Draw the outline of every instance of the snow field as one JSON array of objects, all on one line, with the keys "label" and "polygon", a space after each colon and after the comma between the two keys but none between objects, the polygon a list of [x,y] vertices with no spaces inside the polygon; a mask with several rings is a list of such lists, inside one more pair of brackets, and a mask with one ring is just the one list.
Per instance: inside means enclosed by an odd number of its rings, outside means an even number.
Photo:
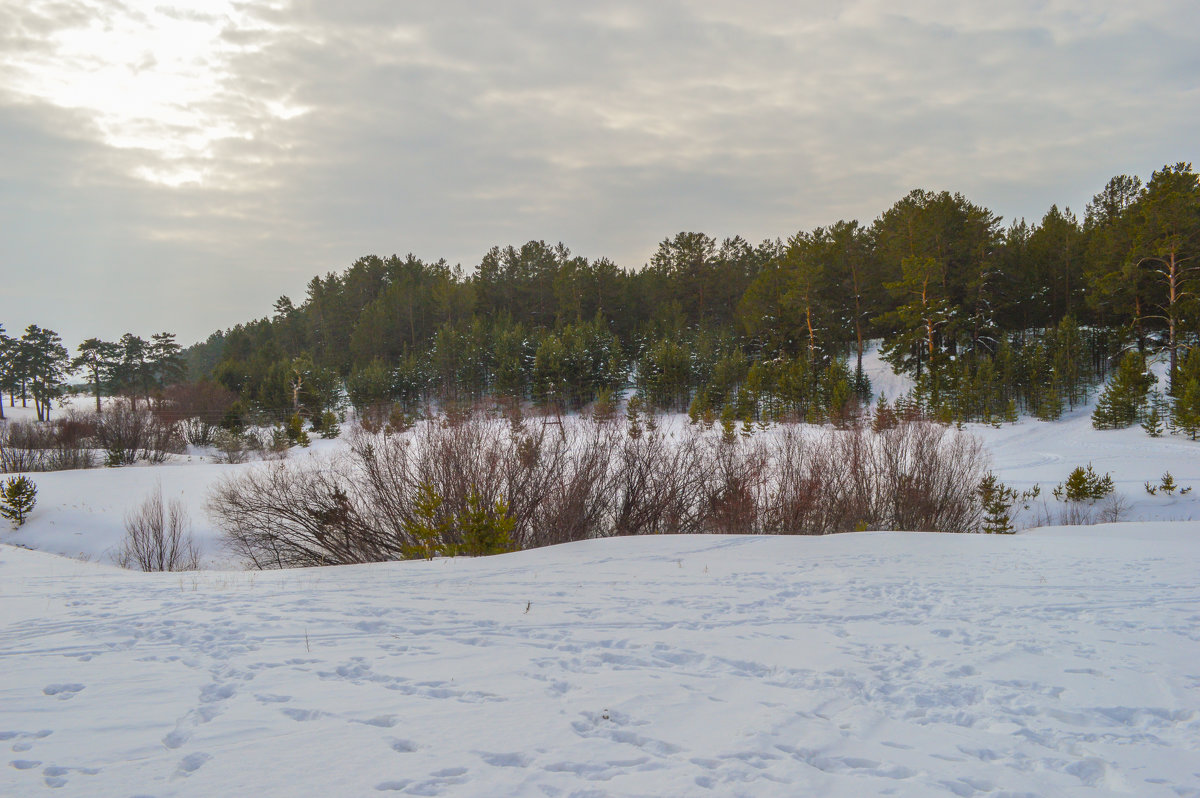
[{"label": "snow field", "polygon": [[1200,795],[1200,525],[1159,523],[1048,530],[1012,537],[868,533],[819,538],[682,537],[609,539],[495,557],[263,573],[138,574],[0,546],[0,654],[4,662],[0,744],[9,750],[0,795],[205,795],[388,794],[465,796],[864,795],[939,796]]}]

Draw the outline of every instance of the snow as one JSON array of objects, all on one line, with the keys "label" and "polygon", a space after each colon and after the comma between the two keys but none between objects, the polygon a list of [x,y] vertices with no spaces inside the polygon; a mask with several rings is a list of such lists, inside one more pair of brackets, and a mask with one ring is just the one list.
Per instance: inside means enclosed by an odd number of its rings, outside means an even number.
[{"label": "snow", "polygon": [[1200,589],[1200,523],[1143,523],[1046,530],[1010,537],[868,532],[823,538],[661,537],[592,541],[502,556],[264,573],[138,574],[6,546],[0,548],[0,648],[4,661],[0,744],[9,749],[0,795],[35,795],[55,786],[59,795],[403,794],[460,796],[811,795],[837,796],[1200,795]]},{"label": "snow", "polygon": [[[1020,489],[1041,485],[1043,499],[1022,516],[1023,527],[1054,514],[1050,491],[1078,464],[1110,473],[1129,504],[1126,523],[1033,529],[1002,537],[881,532],[815,538],[653,537],[592,541],[495,557],[259,573],[235,570],[202,506],[215,481],[256,465],[219,465],[195,449],[163,465],[34,474],[40,504],[25,526],[0,538],[0,795],[157,796],[379,794],[474,796],[818,795],[823,796],[1200,796],[1200,445],[1174,435],[1152,440],[1141,430],[1095,431],[1086,406],[1051,424],[1028,419],[999,427],[967,425],[985,441],[1000,479]],[[135,574],[109,565],[124,536],[123,515],[159,486],[189,508],[208,571],[180,574]],[[1169,470],[1192,494],[1150,497],[1141,486]],[[895,399],[904,382],[868,356],[873,385]],[[315,442],[292,457],[322,457],[345,446],[345,440]]]},{"label": "snow", "polygon": [[892,370],[891,365],[884,360],[879,349],[880,341],[876,339],[868,342],[863,354],[863,371],[870,381],[872,393],[876,396],[885,396],[888,401],[892,402],[911,391],[915,384],[912,378],[905,374],[898,374]]}]

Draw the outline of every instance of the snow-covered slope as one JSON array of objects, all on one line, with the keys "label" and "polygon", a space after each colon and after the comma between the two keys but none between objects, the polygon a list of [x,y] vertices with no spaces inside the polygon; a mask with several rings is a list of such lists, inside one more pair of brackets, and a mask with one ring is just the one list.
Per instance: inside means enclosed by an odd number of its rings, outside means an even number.
[{"label": "snow-covered slope", "polygon": [[232,795],[663,796],[945,796],[1200,795],[1200,523],[1177,523],[1041,530],[1013,537],[872,533],[816,538],[678,537],[594,541],[497,557],[268,573],[138,574],[0,546],[0,751],[0,795]]}]

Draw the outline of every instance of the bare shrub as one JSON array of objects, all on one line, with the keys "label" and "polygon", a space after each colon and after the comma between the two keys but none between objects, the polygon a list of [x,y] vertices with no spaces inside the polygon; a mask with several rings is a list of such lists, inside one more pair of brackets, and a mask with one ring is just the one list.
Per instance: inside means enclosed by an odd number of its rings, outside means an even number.
[{"label": "bare shrub", "polygon": [[91,447],[91,436],[95,429],[90,416],[72,411],[69,415],[51,422],[10,422],[0,425],[0,473],[53,471],[93,467],[94,463]]},{"label": "bare shrub", "polygon": [[964,433],[928,420],[906,420],[877,438],[883,470],[878,488],[885,502],[883,522],[886,528],[916,531],[975,531],[979,526],[982,514],[975,491],[985,473],[986,458],[980,440]]},{"label": "bare shrub", "polygon": [[645,430],[632,426],[617,453],[613,488],[614,512],[613,535],[700,533],[706,531],[706,501],[712,492],[707,476],[710,466],[705,457],[712,451],[706,448],[702,431],[692,428],[682,431],[677,438],[668,437],[651,415],[646,419]]},{"label": "bare shrub", "polygon": [[307,459],[299,465],[281,461],[267,463],[221,482],[210,495],[207,505],[208,512],[220,521],[226,532],[226,541],[232,551],[259,569],[358,563],[402,559],[403,553],[394,536],[381,535],[370,521],[373,514],[363,507],[342,462],[321,462]]},{"label": "bare shrub", "polygon": [[189,514],[181,501],[175,497],[164,505],[161,485],[135,509],[125,515],[126,541],[116,559],[121,567],[139,569],[146,572],[195,570],[199,564],[199,553],[192,538]]},{"label": "bare shrub", "polygon": [[212,444],[217,453],[216,457],[219,462],[229,464],[239,464],[247,461],[251,452],[261,448],[259,441],[249,433],[227,430],[219,428],[212,437]]},{"label": "bare shrub", "polygon": [[1095,523],[1096,509],[1092,503],[1084,502],[1069,501],[1064,503],[1059,507],[1056,519],[1056,525],[1062,526],[1091,525]]},{"label": "bare shrub", "polygon": [[746,441],[727,442],[720,439],[711,442],[709,451],[703,454],[712,466],[705,472],[710,476],[707,481],[702,513],[706,521],[706,531],[723,534],[753,534],[761,531],[760,518],[768,504],[769,460],[767,452],[761,443]]},{"label": "bare shrub", "polygon": [[[583,421],[570,425],[544,420],[531,422],[540,438],[521,437],[519,432],[513,433],[518,441],[516,456],[508,458],[507,495],[522,502],[521,513],[527,521],[517,541],[527,548],[612,535],[611,520],[612,463],[623,434],[615,425]],[[531,502],[520,495],[529,490],[537,491],[537,501]],[[508,420],[511,428],[520,429],[511,415]]]},{"label": "bare shrub", "polygon": [[969,435],[928,420],[902,418],[875,431],[861,424],[806,440],[798,429],[785,430],[776,452],[777,500],[769,511],[768,532],[814,534],[873,529],[920,531],[973,532],[979,528],[981,511],[975,491],[985,472],[986,458],[980,442]]},{"label": "bare shrub", "polygon": [[651,418],[635,433],[621,424],[578,417],[502,418],[483,409],[457,410],[448,417],[422,422],[403,434],[378,426],[353,432],[349,454],[325,463],[271,464],[225,481],[212,496],[208,507],[236,551],[258,568],[376,561],[410,556],[417,551],[468,552],[461,521],[480,507],[504,507],[504,521],[518,549],[613,535],[700,533],[823,534],[864,529],[965,532],[978,530],[981,513],[976,489],[987,464],[980,442],[967,434],[929,421],[904,417],[877,433],[862,422],[807,435],[802,427],[786,427],[767,437],[730,440],[691,426],[672,433]]},{"label": "bare shrub", "polygon": [[157,417],[151,411],[136,408],[130,400],[122,398],[115,400],[105,412],[96,418],[96,441],[106,454],[106,464],[112,466],[126,465],[141,459],[153,462],[163,462],[168,454],[184,452],[185,444],[177,423]]},{"label": "bare shrub", "polygon": [[0,426],[0,468],[4,473],[35,472],[48,470],[46,466],[50,442],[49,434],[42,426],[29,422],[10,421]]},{"label": "bare shrub", "polygon": [[53,431],[53,447],[50,452],[47,470],[68,470],[92,468],[95,464],[95,457],[93,451],[95,428],[94,416],[71,411],[68,415],[51,423]]},{"label": "bare shrub", "polygon": [[377,403],[361,408],[358,412],[358,420],[361,428],[371,433],[376,433],[386,429],[392,410],[392,405],[385,403]]},{"label": "bare shrub", "polygon": [[211,380],[188,383],[178,383],[167,387],[154,410],[155,416],[167,425],[177,425],[182,436],[189,445],[200,446],[212,445],[221,423],[237,398],[236,394]]},{"label": "bare shrub", "polygon": [[1122,494],[1114,492],[1107,495],[1100,505],[1097,517],[1097,523],[1117,523],[1124,520],[1130,508],[1130,501]]}]

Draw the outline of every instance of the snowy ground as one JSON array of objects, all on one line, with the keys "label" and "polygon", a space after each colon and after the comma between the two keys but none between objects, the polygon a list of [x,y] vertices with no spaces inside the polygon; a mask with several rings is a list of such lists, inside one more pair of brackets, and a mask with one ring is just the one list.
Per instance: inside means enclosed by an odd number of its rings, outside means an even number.
[{"label": "snowy ground", "polygon": [[[359,795],[385,793],[462,796],[804,795],[1013,796],[1127,795],[1200,796],[1200,497],[1200,445],[1177,437],[1149,438],[1139,429],[1095,432],[1084,407],[1059,422],[969,427],[984,439],[1000,478],[1023,489],[1039,483],[1049,505],[1026,512],[1026,521],[1054,512],[1050,491],[1076,464],[1111,473],[1130,504],[1125,524],[1035,529],[1013,537],[869,533],[820,538],[675,537],[596,541],[497,557],[269,573],[211,570],[194,574],[144,575],[106,566],[123,538],[123,515],[157,487],[188,504],[209,568],[233,567],[202,507],[210,484],[247,466],[219,465],[195,451],[166,465],[38,474],[39,506],[25,527],[0,538],[0,555],[0,796],[54,792],[61,795]],[[1142,486],[1167,471],[1196,490],[1185,496],[1147,496]],[[296,457],[322,456],[345,442],[318,441]]]},{"label": "snowy ground", "polygon": [[0,785],[2,794],[153,795],[366,795],[378,791],[417,795],[891,795],[925,796],[1200,795],[1200,525],[1196,524],[1125,525],[1040,531],[1011,538],[873,532],[822,538],[676,537],[596,541],[498,557],[270,573],[135,574],[10,547],[0,547],[0,651],[4,664],[0,737],[8,751]]}]

